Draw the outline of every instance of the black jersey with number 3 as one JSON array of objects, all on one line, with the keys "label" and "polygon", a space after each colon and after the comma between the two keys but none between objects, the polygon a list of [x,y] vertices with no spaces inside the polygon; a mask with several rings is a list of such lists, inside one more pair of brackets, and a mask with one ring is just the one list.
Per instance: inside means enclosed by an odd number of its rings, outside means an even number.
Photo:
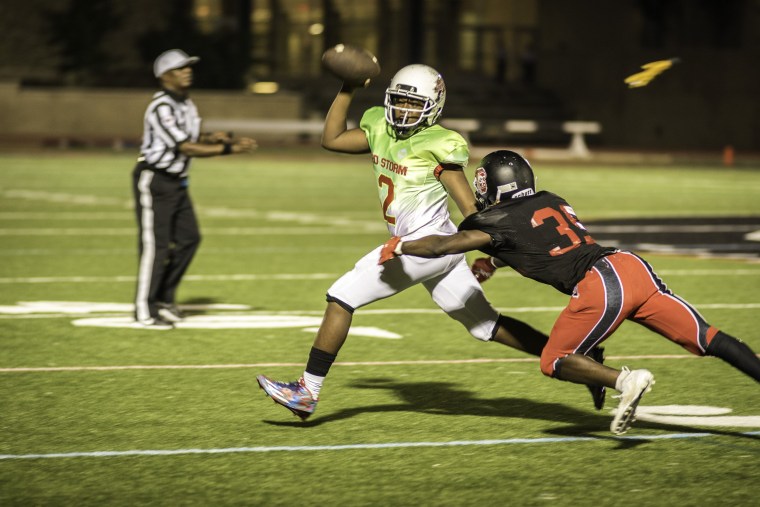
[{"label": "black jersey with number 3", "polygon": [[459,226],[459,230],[479,230],[491,235],[491,244],[480,251],[497,258],[524,276],[551,285],[566,294],[572,294],[573,289],[598,259],[616,250],[598,245],[579,221],[572,208],[563,198],[545,190],[531,196],[496,204],[466,218]]}]

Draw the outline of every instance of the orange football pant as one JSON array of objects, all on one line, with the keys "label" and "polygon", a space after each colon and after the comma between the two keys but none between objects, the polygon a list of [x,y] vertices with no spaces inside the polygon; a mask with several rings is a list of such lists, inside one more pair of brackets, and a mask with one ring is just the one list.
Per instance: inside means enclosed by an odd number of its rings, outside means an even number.
[{"label": "orange football pant", "polygon": [[704,355],[706,349],[718,330],[708,324],[700,314],[690,304],[671,292],[646,261],[631,252],[619,251],[598,260],[577,285],[569,303],[557,319],[550,334],[549,340],[541,355],[541,370],[545,375],[553,376],[558,361],[572,353],[586,354],[606,339],[627,319],[638,323],[658,333],[697,355]]}]

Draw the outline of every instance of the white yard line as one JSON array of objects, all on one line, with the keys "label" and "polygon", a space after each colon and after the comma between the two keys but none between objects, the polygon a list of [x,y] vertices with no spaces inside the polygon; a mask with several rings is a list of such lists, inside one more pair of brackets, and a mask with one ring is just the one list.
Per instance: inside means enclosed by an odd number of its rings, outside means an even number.
[{"label": "white yard line", "polygon": [[751,232],[757,230],[760,225],[760,223],[750,224],[671,224],[649,225],[597,225],[585,223],[589,230],[595,235],[601,233],[613,234],[630,233],[702,233],[725,232]]},{"label": "white yard line", "polygon": [[[224,227],[204,228],[203,233],[208,236],[261,236],[284,235],[302,236],[309,235],[345,235],[368,234],[381,234],[388,231],[384,226],[377,226],[373,225],[359,226],[353,223],[351,227],[344,227],[336,228],[331,226],[313,227]],[[0,236],[136,236],[136,227],[123,227],[120,228],[0,228]]]},{"label": "white yard line", "polygon": [[[686,439],[726,436],[725,434],[705,433],[673,433],[658,435],[626,436],[523,438],[479,440],[470,440],[431,442],[409,442],[365,443],[334,445],[233,447],[229,448],[190,449],[106,451],[27,454],[0,454],[0,460],[46,459],[67,458],[93,458],[137,456],[166,456],[200,454],[222,454],[288,452],[323,452],[349,450],[370,450],[381,449],[484,446],[513,445],[521,444],[526,445],[583,442],[607,442],[614,440],[654,441],[659,440]],[[753,436],[760,435],[760,431],[741,432],[736,435]]]},{"label": "white yard line", "polygon": [[[32,367],[0,368],[0,373],[30,373],[63,372],[121,371],[126,370],[204,370],[237,369],[272,368],[285,367],[303,367],[303,363],[274,362],[275,363],[225,364],[186,365],[130,365],[96,366],[44,367]],[[336,362],[333,366],[367,367],[386,366],[409,366],[432,365],[513,363],[537,363],[540,358],[478,358],[474,359],[390,361]],[[607,356],[605,360],[664,360],[695,359],[699,357],[691,354],[669,355],[643,355],[621,356]]]},{"label": "white yard line", "polygon": [[6,221],[23,220],[41,220],[45,222],[70,220],[81,221],[125,220],[132,222],[135,220],[133,213],[123,211],[97,212],[76,212],[58,211],[53,213],[49,212],[29,212],[8,211],[4,212],[0,212],[0,220]]},{"label": "white yard line", "polygon": [[[303,224],[314,224],[356,228],[360,231],[387,231],[386,227],[377,220],[360,220],[328,214],[320,214],[279,210],[258,211],[257,209],[198,206],[197,211],[200,216],[206,218],[244,218],[259,219],[264,221]],[[25,189],[0,190],[0,196],[9,199],[19,199],[43,202],[50,202],[90,206],[114,206],[128,210],[134,207],[132,200],[125,201],[115,198],[103,197],[90,194],[77,194]],[[91,214],[80,212],[1,212],[0,220],[33,220],[40,219],[48,222],[52,220],[109,220],[121,218],[133,219],[132,213],[98,212]],[[79,229],[38,229],[44,232],[33,232],[37,229],[18,229],[29,232],[7,233],[14,235],[55,235],[55,230],[63,230],[62,235],[78,235],[87,233],[73,232]],[[99,232],[104,235],[113,235],[118,233]],[[135,234],[135,229],[130,227],[129,234]],[[204,233],[210,233],[212,229],[204,229]],[[336,235],[340,233],[333,230]]]},{"label": "white yard line", "polygon": [[[0,314],[0,320],[7,319],[47,319],[93,317],[121,317],[128,314],[109,312],[50,312],[44,313],[20,312],[18,313]],[[220,317],[228,316],[232,318],[241,316],[258,315],[285,316],[289,315],[298,316],[321,316],[325,310],[274,311],[236,311],[232,310],[216,315]],[[442,310],[434,308],[401,308],[399,309],[362,309],[359,315],[387,315],[440,314]],[[498,311],[505,314],[522,313],[561,312],[564,306],[538,306],[536,307],[498,307]],[[760,303],[749,303],[745,304],[693,304],[699,309],[755,310],[760,308]],[[0,311],[4,308],[0,305]]]},{"label": "white yard line", "polygon": [[128,208],[133,205],[131,200],[126,201],[121,199],[88,194],[74,194],[63,192],[51,192],[42,190],[20,189],[9,189],[0,191],[0,194],[4,199],[17,199],[44,202],[50,202],[90,206],[116,206],[122,208]]},{"label": "white yard line", "polygon": [[[113,256],[117,255],[134,257],[137,252],[136,248],[104,248],[100,249],[74,248],[15,248],[11,249],[0,249],[0,256],[53,256],[57,257],[77,255],[90,257],[108,255]],[[303,254],[304,250],[303,246],[294,245],[289,247],[279,246],[255,246],[234,248],[230,247],[213,247],[203,248],[204,255],[217,254],[229,255],[262,254],[277,255],[282,254]],[[353,252],[360,254],[366,253],[366,248],[360,245],[349,247],[336,245],[332,246],[309,247],[309,253],[326,253],[331,254]]]},{"label": "white yard line", "polygon": [[[339,276],[334,273],[322,273],[288,274],[282,273],[280,274],[239,274],[217,275],[186,275],[182,280],[199,282],[212,281],[247,281],[270,280],[310,280],[333,279]],[[0,278],[0,284],[7,283],[33,284],[40,283],[103,283],[122,282],[135,283],[136,276],[69,276],[67,277],[20,277]]]},{"label": "white yard line", "polygon": [[[182,281],[204,282],[209,281],[246,281],[269,280],[309,280],[332,279],[339,277],[340,273],[312,273],[242,274],[198,275],[186,275]],[[68,283],[102,283],[123,282],[134,283],[135,277],[130,275],[120,276],[93,276],[33,277],[0,277],[0,284]],[[674,269],[657,270],[658,275],[665,276],[760,276],[760,269],[718,269],[710,270],[700,269],[684,270]],[[521,276],[509,269],[495,274],[496,278],[516,278]]]}]

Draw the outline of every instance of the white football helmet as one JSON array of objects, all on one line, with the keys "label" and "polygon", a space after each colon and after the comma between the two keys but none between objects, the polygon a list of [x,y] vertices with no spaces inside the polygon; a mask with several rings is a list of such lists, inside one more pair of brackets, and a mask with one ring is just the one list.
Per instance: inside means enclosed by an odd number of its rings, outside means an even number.
[{"label": "white football helmet", "polygon": [[409,135],[418,128],[434,125],[438,120],[442,112],[446,96],[446,88],[442,77],[434,68],[421,64],[413,64],[402,68],[393,77],[386,91],[384,104],[386,121],[398,134]]}]

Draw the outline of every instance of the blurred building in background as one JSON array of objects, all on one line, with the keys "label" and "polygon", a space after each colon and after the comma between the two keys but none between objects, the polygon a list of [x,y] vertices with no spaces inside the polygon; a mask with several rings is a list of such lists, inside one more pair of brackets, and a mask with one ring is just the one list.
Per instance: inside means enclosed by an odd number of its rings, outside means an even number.
[{"label": "blurred building in background", "polygon": [[321,75],[320,56],[326,48],[343,41],[361,45],[376,53],[389,70],[414,62],[425,61],[445,72],[466,71],[510,81],[520,79],[519,59],[537,41],[539,0],[167,0],[160,2],[149,0],[9,0],[0,6],[4,35],[0,43],[0,77],[19,77],[28,83],[113,86],[153,84],[145,67],[164,48],[178,46],[200,55],[220,72],[206,79],[209,87],[226,88],[261,79],[301,77],[311,78]]},{"label": "blurred building in background", "polygon": [[[728,144],[744,150],[760,148],[760,103],[756,100],[760,49],[760,0],[449,0],[91,0],[7,0],[0,4],[0,105],[16,108],[0,122],[0,136],[29,113],[18,105],[42,89],[49,95],[33,97],[49,109],[55,90],[94,97],[124,93],[156,86],[150,71],[153,58],[167,48],[180,47],[201,57],[194,88],[230,94],[238,100],[240,116],[254,114],[264,101],[284,100],[282,110],[301,118],[320,118],[337,89],[337,82],[321,70],[320,57],[324,49],[340,42],[362,45],[378,55],[384,72],[358,99],[356,115],[364,105],[379,103],[387,80],[402,65],[421,61],[441,70],[450,90],[445,116],[478,120],[479,128],[471,133],[473,141],[556,143],[568,133],[549,131],[521,137],[504,129],[506,120],[550,122],[593,119],[603,127],[589,142],[607,146],[661,149],[718,149]],[[622,81],[646,62],[678,56],[682,62],[644,88],[629,90]]]}]

